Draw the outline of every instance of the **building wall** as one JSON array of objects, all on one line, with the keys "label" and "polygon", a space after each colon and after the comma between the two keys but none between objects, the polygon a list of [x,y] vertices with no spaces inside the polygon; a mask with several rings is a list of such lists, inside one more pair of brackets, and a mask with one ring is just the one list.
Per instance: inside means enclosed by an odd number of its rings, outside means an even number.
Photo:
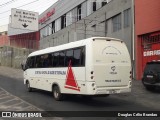
[{"label": "building wall", "polygon": [[4,34],[0,35],[0,46],[9,45],[9,39],[7,35],[2,35]]},{"label": "building wall", "polygon": [[[74,21],[71,25],[67,26],[61,30],[58,31],[53,34],[43,37],[41,37],[40,42],[40,49],[46,48],[47,47],[54,46],[67,43],[70,42],[83,39],[90,37],[96,36],[100,36],[105,37],[103,36],[113,37],[121,39],[123,39],[125,43],[126,43],[130,53],[131,53],[131,34],[132,30],[131,23],[131,9],[130,12],[130,16],[129,18],[130,24],[128,27],[124,27],[124,11],[131,8],[131,0],[111,0],[109,3],[102,7],[98,2],[95,4],[99,4],[99,7],[97,7],[97,11],[93,12],[91,7],[92,3],[93,0],[83,0],[85,1],[80,0],[82,1],[74,5],[72,10],[77,9],[74,7],[77,7],[80,3],[84,2],[82,3],[87,6],[85,13],[87,13],[87,17],[85,17],[75,23]],[[121,29],[116,31],[113,31],[113,19],[117,14],[121,14],[120,20],[121,18]],[[41,31],[45,26],[49,26],[50,23],[55,20],[55,13],[50,19],[43,24],[40,24],[39,27]],[[68,7],[72,5],[73,4],[70,4],[76,0],[72,0],[70,1],[72,2],[66,3]],[[47,13],[44,13],[40,16],[42,16]],[[60,13],[59,16],[60,16],[64,15]]]},{"label": "building wall", "polygon": [[[144,67],[146,63],[147,62],[156,59],[160,58],[159,57],[151,56],[144,56],[144,51],[146,51],[150,49],[150,51],[155,49],[160,49],[160,47],[158,41],[160,41],[160,38],[156,39],[155,41],[147,37],[150,36],[154,36],[154,34],[158,34],[160,30],[160,22],[159,24],[160,16],[159,12],[160,10],[160,1],[158,0],[135,0],[135,22],[136,40],[136,74],[137,76],[135,77],[139,80],[141,79]],[[149,46],[149,43],[151,47],[146,49],[147,43]],[[148,39],[148,43],[143,41],[147,41],[145,40]],[[159,48],[157,47],[158,45],[159,47]],[[146,38],[144,37],[147,36]],[[150,44],[149,42],[150,40]]]},{"label": "building wall", "polygon": [[139,35],[152,32],[157,31],[160,29],[160,22],[159,24],[160,16],[159,12],[160,10],[160,1],[158,0],[135,0],[135,7],[136,23],[136,35]]},{"label": "building wall", "polygon": [[0,26],[0,46],[7,45],[9,45],[9,39],[7,35],[8,34],[7,30],[8,32],[8,25],[2,25],[4,26]]},{"label": "building wall", "polygon": [[19,48],[25,48],[32,49],[36,50],[39,49],[39,38],[40,40],[39,36],[39,32],[33,32],[31,33],[27,33],[21,34],[10,36],[9,35],[10,41],[10,46],[11,46]]}]

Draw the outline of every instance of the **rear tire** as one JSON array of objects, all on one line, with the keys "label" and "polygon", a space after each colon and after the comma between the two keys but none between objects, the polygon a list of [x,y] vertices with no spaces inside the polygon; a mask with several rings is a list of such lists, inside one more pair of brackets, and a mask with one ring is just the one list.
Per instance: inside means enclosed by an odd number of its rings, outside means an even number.
[{"label": "rear tire", "polygon": [[27,80],[26,85],[26,87],[28,92],[32,92],[33,90],[34,89],[30,87],[30,84]]},{"label": "rear tire", "polygon": [[63,94],[62,95],[58,86],[54,86],[52,91],[53,93],[54,98],[56,101],[60,101],[63,100],[64,95]]}]

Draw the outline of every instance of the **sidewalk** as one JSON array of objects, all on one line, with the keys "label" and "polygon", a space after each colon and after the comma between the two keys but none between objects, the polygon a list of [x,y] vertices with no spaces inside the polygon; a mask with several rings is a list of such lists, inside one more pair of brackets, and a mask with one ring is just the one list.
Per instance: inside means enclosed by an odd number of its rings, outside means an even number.
[{"label": "sidewalk", "polygon": [[34,106],[29,103],[28,103],[17,97],[11,94],[4,90],[5,89],[0,88],[0,111],[42,111],[42,110]]},{"label": "sidewalk", "polygon": [[19,79],[19,80],[23,80],[23,70],[21,69],[16,69],[2,66],[0,66],[0,75],[5,76],[12,78]]}]

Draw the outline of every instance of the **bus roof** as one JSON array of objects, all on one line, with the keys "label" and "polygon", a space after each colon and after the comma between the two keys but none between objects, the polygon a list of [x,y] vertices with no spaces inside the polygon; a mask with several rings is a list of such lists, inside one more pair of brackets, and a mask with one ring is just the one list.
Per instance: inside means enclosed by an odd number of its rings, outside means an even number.
[{"label": "bus roof", "polygon": [[73,47],[74,46],[79,47],[83,45],[84,41],[87,41],[95,39],[107,40],[105,39],[109,40],[120,41],[124,41],[116,38],[106,37],[92,37],[90,38],[89,38],[81,40],[68,43],[62,45],[54,46],[56,47],[51,47],[44,49],[33,52],[31,54],[30,53],[28,57],[32,56],[43,55],[41,54],[51,53],[52,52],[61,50],[63,47],[64,51],[65,49],[69,49]]}]

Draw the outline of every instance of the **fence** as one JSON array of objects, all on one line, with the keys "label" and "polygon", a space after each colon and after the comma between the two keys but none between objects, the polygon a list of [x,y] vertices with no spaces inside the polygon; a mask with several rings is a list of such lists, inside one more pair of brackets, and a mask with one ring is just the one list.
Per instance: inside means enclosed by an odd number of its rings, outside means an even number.
[{"label": "fence", "polygon": [[18,48],[7,46],[2,46],[4,47],[0,47],[0,65],[5,66],[17,68],[20,68],[21,66],[21,62],[22,64],[25,60],[26,61],[28,54],[31,54],[29,53],[33,52],[33,50],[24,48]]}]

